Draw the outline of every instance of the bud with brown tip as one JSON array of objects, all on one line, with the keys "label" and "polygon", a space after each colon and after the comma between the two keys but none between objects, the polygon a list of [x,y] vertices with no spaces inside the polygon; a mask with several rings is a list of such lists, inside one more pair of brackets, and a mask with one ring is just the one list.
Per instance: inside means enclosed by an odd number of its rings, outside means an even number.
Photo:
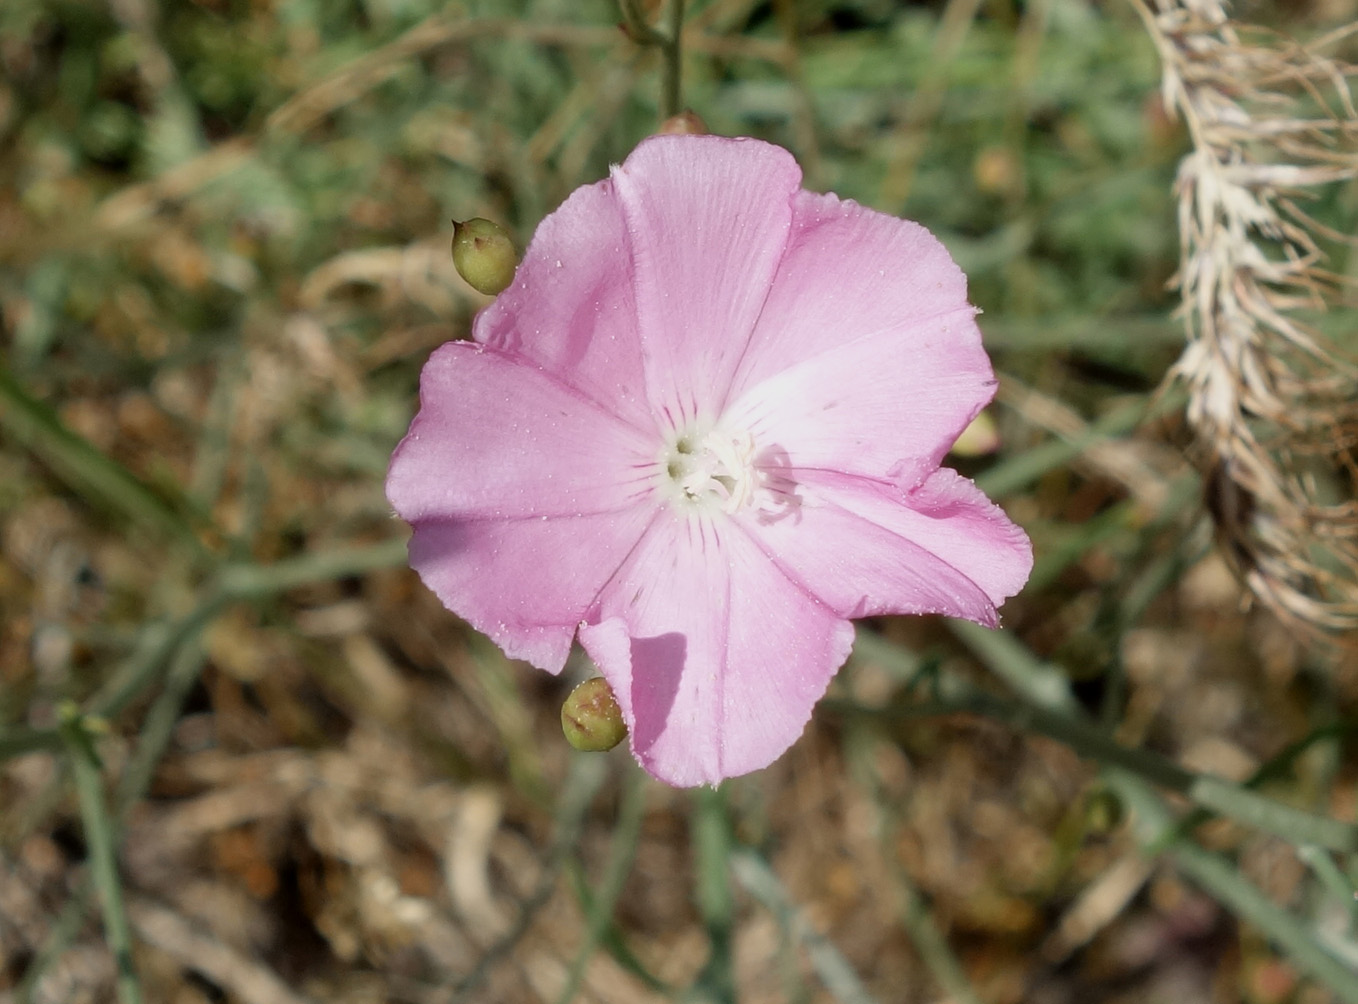
[{"label": "bud with brown tip", "polygon": [[476,290],[488,295],[497,295],[511,284],[518,262],[517,252],[507,230],[484,218],[474,218],[465,222],[454,221],[454,235],[452,243],[453,262],[459,274]]},{"label": "bud with brown tip", "polygon": [[709,133],[704,120],[692,110],[686,110],[664,120],[657,131],[659,135],[705,135]]},{"label": "bud with brown tip", "polygon": [[561,716],[563,731],[571,747],[586,752],[602,752],[612,749],[626,738],[628,730],[612,690],[602,677],[595,677],[581,684],[573,690],[562,707]]}]

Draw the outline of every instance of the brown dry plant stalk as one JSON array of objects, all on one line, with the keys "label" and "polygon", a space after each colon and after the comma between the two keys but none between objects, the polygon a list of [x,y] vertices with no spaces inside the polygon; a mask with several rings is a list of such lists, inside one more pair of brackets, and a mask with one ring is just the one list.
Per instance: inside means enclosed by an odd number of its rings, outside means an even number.
[{"label": "brown dry plant stalk", "polygon": [[1358,371],[1348,345],[1328,340],[1309,322],[1345,300],[1352,310],[1352,280],[1326,270],[1326,248],[1351,246],[1354,238],[1325,226],[1306,211],[1305,204],[1358,176],[1358,117],[1350,86],[1355,67],[1325,54],[1358,31],[1354,24],[1307,45],[1230,20],[1221,0],[1133,0],[1160,51],[1164,106],[1184,119],[1193,146],[1180,165],[1177,181],[1181,260],[1177,277],[1188,344],[1169,377],[1187,386],[1194,458],[1205,474],[1209,504],[1225,551],[1255,597],[1288,621],[1334,632],[1358,629]]}]

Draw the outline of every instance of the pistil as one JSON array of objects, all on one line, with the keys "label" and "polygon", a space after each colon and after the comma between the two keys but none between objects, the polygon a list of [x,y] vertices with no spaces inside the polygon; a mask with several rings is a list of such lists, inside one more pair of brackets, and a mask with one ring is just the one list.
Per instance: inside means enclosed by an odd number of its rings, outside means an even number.
[{"label": "pistil", "polygon": [[666,482],[677,500],[717,507],[729,514],[745,507],[752,501],[759,486],[759,475],[755,462],[756,448],[752,436],[744,431],[734,434],[718,426],[703,433],[689,432],[679,436],[666,451],[663,460]]}]

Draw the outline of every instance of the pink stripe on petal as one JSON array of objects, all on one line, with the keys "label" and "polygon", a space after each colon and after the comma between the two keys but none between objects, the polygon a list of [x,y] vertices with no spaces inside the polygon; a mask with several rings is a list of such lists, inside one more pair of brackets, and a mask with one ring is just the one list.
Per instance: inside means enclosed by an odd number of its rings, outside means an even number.
[{"label": "pink stripe on petal", "polygon": [[386,486],[388,499],[402,518],[413,523],[423,519],[468,516],[503,518],[528,515],[572,515],[613,511],[626,507],[649,488],[656,443],[525,361],[469,342],[453,342],[434,351],[421,376],[421,407],[408,433],[393,455]]},{"label": "pink stripe on petal", "polygon": [[799,738],[817,701],[852,647],[853,627],[787,579],[743,532],[726,521],[667,514],[650,529],[617,578],[601,593],[599,610],[580,631],[580,640],[613,688],[631,731],[632,751],[648,772],[669,783],[682,786],[711,784],[767,766]]},{"label": "pink stripe on petal", "polygon": [[558,673],[566,660],[577,627],[601,588],[623,563],[656,513],[645,503],[619,512],[576,517],[531,517],[515,520],[427,520],[416,523],[410,543],[410,564],[445,605],[498,644],[510,658],[523,659],[549,672]]},{"label": "pink stripe on petal", "polygon": [[828,472],[795,471],[797,503],[776,518],[755,514],[738,516],[741,525],[790,576],[841,616],[853,618],[884,614],[940,614],[965,618],[991,627],[998,625],[997,605],[1020,589],[1032,567],[1031,547],[1026,535],[969,481],[943,468],[913,491]]},{"label": "pink stripe on petal", "polygon": [[821,351],[755,385],[731,406],[725,423],[751,433],[761,450],[775,452],[793,467],[823,468],[885,479],[895,470],[926,473],[934,469],[962,430],[994,395],[995,380],[970,308],[963,304],[952,311],[921,320],[902,321],[896,328],[853,340],[828,341]]},{"label": "pink stripe on petal", "polygon": [[668,414],[671,426],[679,427],[699,413],[713,413],[724,404],[730,383],[767,296],[784,249],[792,213],[791,203],[800,183],[800,169],[786,150],[756,140],[706,136],[657,136],[643,141],[611,176],[630,233],[640,335],[650,398],[655,410]]},{"label": "pink stripe on petal", "polygon": [[478,315],[474,328],[475,340],[533,361],[598,404],[644,431],[657,428],[646,395],[630,256],[630,242],[622,212],[609,181],[578,188],[560,207],[541,221],[518,269],[513,284]]}]

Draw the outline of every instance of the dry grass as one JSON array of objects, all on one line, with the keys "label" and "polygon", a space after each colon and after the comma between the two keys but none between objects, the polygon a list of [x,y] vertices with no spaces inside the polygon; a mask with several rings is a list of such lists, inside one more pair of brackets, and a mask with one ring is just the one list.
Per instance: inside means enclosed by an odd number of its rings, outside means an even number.
[{"label": "dry grass", "polygon": [[1184,118],[1193,145],[1178,171],[1181,264],[1178,280],[1190,344],[1173,372],[1191,392],[1188,414],[1223,545],[1254,594],[1278,614],[1305,625],[1341,633],[1358,627],[1358,456],[1358,374],[1351,318],[1340,319],[1347,333],[1330,341],[1305,320],[1335,304],[1352,310],[1354,277],[1326,271],[1326,245],[1353,245],[1353,235],[1336,233],[1307,213],[1305,205],[1358,176],[1358,118],[1350,83],[1358,68],[1324,54],[1353,37],[1354,26],[1305,44],[1229,20],[1225,5],[1214,0],[1159,0],[1153,9],[1137,2],[1163,60],[1163,102]]}]

